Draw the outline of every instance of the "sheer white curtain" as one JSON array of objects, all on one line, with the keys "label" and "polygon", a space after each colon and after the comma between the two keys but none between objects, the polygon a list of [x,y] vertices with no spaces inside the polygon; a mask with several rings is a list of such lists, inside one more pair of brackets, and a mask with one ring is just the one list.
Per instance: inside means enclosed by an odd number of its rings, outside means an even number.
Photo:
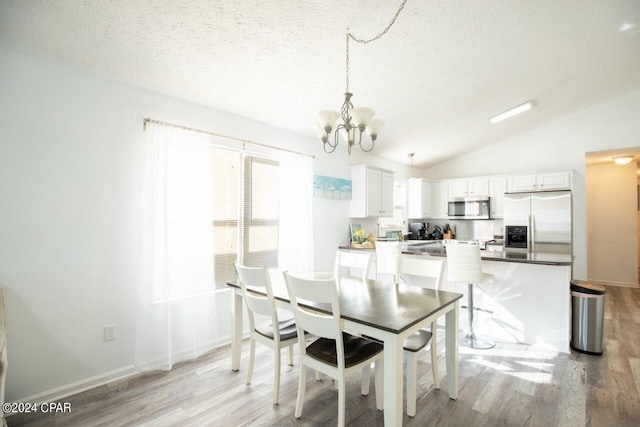
[{"label": "sheer white curtain", "polygon": [[296,271],[313,271],[313,249],[314,241],[312,207],[313,209],[313,159],[307,156],[282,151],[279,157],[280,171],[279,243],[278,248],[278,267],[283,270]]},{"label": "sheer white curtain", "polygon": [[215,324],[214,273],[212,211],[212,162],[207,135],[149,122],[146,130],[144,174],[141,220],[139,304],[135,356],[135,363],[142,370],[161,369],[168,370],[176,362],[195,358],[214,347],[218,339]]}]

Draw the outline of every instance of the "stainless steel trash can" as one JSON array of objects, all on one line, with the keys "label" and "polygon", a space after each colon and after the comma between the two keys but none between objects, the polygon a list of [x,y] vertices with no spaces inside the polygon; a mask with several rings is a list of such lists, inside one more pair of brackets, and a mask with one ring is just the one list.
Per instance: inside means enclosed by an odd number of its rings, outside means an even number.
[{"label": "stainless steel trash can", "polygon": [[571,348],[577,351],[588,354],[597,355],[601,355],[603,351],[603,339],[604,305],[605,290],[604,286],[578,281],[572,281],[570,285],[572,306],[572,325]]}]

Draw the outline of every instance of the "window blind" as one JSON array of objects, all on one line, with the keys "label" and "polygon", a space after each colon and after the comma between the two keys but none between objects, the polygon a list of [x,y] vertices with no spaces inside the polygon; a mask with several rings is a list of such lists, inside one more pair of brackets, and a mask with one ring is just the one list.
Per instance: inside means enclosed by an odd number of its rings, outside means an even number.
[{"label": "window blind", "polygon": [[244,163],[244,192],[242,248],[242,263],[247,266],[261,267],[277,267],[278,261],[278,234],[279,212],[279,165],[277,161],[251,156],[245,156]]},{"label": "window blind", "polygon": [[211,202],[213,206],[214,260],[214,282],[217,287],[224,287],[228,281],[236,279],[236,275],[233,263],[238,259],[238,238],[240,184],[240,164],[241,154],[236,151],[212,148],[213,154],[213,192]]}]

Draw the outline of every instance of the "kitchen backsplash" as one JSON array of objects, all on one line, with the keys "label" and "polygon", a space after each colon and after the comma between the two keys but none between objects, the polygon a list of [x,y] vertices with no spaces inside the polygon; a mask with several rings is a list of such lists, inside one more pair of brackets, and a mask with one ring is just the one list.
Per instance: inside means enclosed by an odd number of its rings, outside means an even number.
[{"label": "kitchen backsplash", "polygon": [[[445,224],[449,225],[453,231],[456,239],[465,240],[491,240],[497,235],[503,235],[503,219],[483,220],[451,220],[444,219],[440,220],[431,220],[426,222],[429,224],[428,233],[432,233],[436,225],[443,231]],[[378,236],[384,237],[387,226],[379,226],[377,218],[352,218],[351,222],[359,223],[366,234],[372,233]],[[405,234],[409,234],[408,224],[401,227]],[[345,230],[345,240],[349,238],[349,230]]]}]

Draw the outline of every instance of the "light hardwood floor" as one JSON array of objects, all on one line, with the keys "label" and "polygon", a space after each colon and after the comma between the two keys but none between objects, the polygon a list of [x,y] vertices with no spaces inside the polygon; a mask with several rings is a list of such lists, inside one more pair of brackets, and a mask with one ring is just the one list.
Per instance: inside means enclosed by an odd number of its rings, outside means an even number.
[{"label": "light hardwood floor", "polygon": [[[417,411],[415,418],[403,417],[406,426],[635,426],[640,424],[640,289],[608,286],[605,301],[605,349],[602,357],[576,353],[564,354],[524,345],[500,344],[491,350],[476,351],[460,348],[460,390],[457,402],[448,398],[446,379],[440,391],[433,388],[428,353],[420,356]],[[293,415],[297,391],[298,367],[284,365],[282,372],[280,405],[271,405],[273,353],[259,344],[253,382],[245,386],[247,359],[245,341],[241,372],[232,372],[230,368],[230,347],[226,346],[209,353],[192,362],[182,363],[169,372],[148,373],[109,384],[62,400],[71,403],[73,412],[65,414],[25,414],[11,416],[7,419],[9,426],[167,426],[329,426],[337,423],[337,393],[330,380],[315,382],[312,371],[307,374],[307,396],[302,418],[297,421]],[[372,427],[383,425],[383,413],[376,410],[373,380],[369,397],[359,394],[359,376],[354,376],[347,385],[347,425]],[[438,342],[441,376],[445,375],[443,331],[439,331]]]}]

